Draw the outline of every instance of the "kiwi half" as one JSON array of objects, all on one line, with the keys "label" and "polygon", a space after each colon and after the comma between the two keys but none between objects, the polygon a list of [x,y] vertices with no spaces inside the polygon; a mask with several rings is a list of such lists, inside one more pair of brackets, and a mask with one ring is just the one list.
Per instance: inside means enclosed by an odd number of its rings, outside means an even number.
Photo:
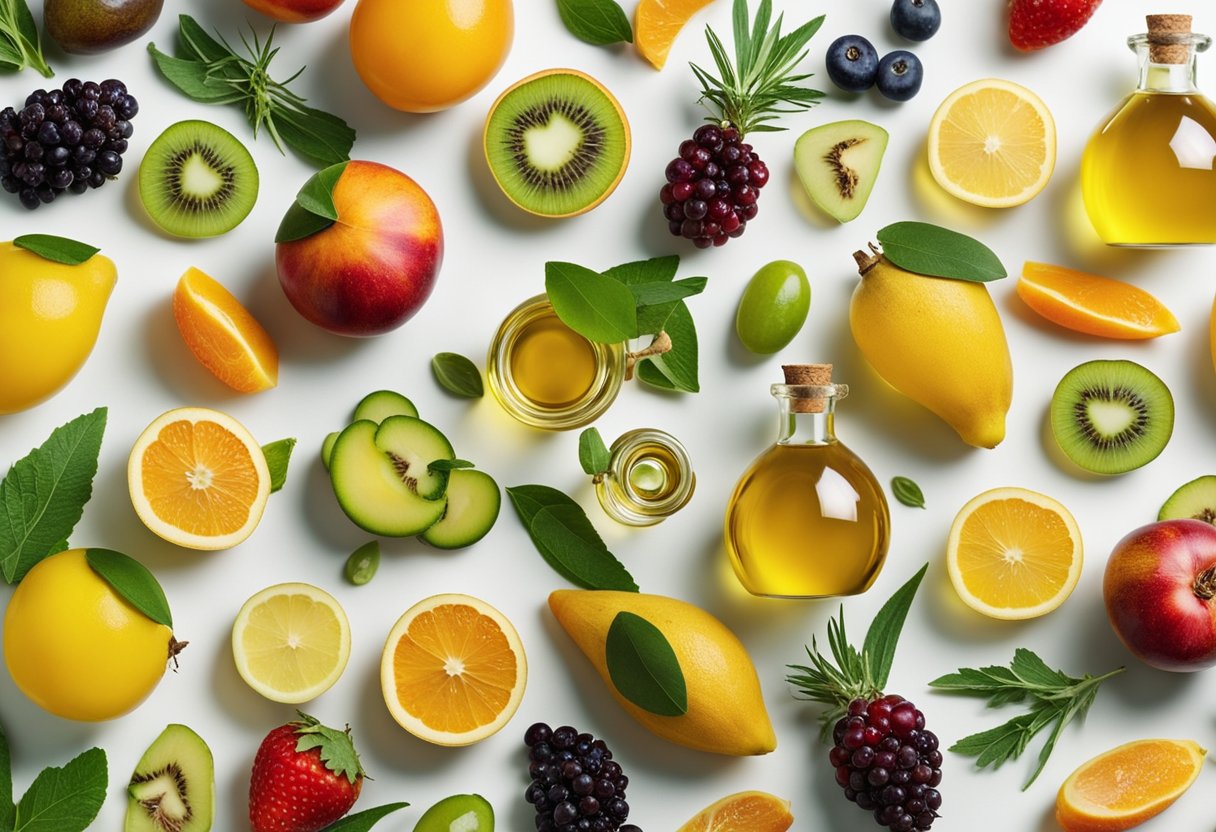
[{"label": "kiwi half", "polygon": [[151,745],[137,764],[128,787],[128,806],[124,828],[124,832],[208,832],[212,827],[215,811],[214,767],[210,748],[196,733],[184,725],[170,724]]},{"label": "kiwi half", "polygon": [[162,230],[180,237],[197,238],[217,236],[237,226],[251,212],[257,197],[259,179],[257,169],[249,152],[234,136],[212,123],[199,120],[188,120],[171,125],[151,144],[142,161],[139,173],[139,191],[144,207],[151,218]]},{"label": "kiwi half", "polygon": [[505,195],[518,206],[531,213],[549,217],[565,217],[584,213],[602,202],[620,182],[629,161],[631,142],[629,126],[620,104],[607,89],[592,77],[572,69],[551,69],[529,76],[507,89],[492,106],[484,128],[484,152],[492,174]]},{"label": "kiwi half", "polygon": [[1062,451],[1079,466],[1094,473],[1109,475],[1120,474],[1143,466],[1158,456],[1171,438],[1174,418],[1174,404],[1169,389],[1160,378],[1139,364],[1125,360],[1096,360],[1079,365],[1064,376],[1053,394],[1050,409],[1050,421],[1054,437]]},{"label": "kiwi half", "polygon": [[1180,519],[1194,519],[1216,525],[1216,476],[1207,475],[1188,482],[1178,488],[1166,501],[1161,508],[1157,519],[1161,521]]}]

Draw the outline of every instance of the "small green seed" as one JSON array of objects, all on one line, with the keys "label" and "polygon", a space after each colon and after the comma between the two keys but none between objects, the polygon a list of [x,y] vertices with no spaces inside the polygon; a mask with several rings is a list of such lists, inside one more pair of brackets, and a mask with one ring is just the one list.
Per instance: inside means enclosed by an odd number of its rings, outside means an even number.
[{"label": "small green seed", "polygon": [[743,345],[756,354],[773,354],[788,345],[800,331],[808,315],[811,298],[811,289],[805,272],[798,264],[785,260],[778,260],[763,266],[750,280],[741,298],[736,317],[736,331]]},{"label": "small green seed", "polygon": [[348,557],[344,569],[345,578],[357,587],[369,583],[377,572],[380,562],[380,546],[378,541],[374,540],[359,547]]}]

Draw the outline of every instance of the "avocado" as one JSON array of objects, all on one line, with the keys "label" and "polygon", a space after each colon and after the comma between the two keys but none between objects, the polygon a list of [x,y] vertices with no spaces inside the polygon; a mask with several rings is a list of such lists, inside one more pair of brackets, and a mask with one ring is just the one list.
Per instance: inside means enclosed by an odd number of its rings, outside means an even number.
[{"label": "avocado", "polygon": [[135,40],[149,30],[157,21],[163,6],[163,0],[44,0],[44,23],[47,34],[66,52],[76,54],[93,54],[111,50]]}]

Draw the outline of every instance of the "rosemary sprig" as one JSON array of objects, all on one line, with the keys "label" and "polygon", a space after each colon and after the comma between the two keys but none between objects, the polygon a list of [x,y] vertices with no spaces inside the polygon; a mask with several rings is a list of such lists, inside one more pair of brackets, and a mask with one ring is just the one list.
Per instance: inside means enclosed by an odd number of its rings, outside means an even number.
[{"label": "rosemary sprig", "polygon": [[45,60],[43,55],[37,26],[25,0],[0,0],[0,68],[18,70],[29,66],[48,78],[52,77],[54,73]]},{"label": "rosemary sprig", "polygon": [[929,683],[940,692],[983,697],[989,700],[989,707],[1026,702],[1030,703],[1028,711],[995,728],[968,736],[955,743],[949,750],[963,755],[976,757],[977,768],[997,768],[1006,761],[1020,756],[1034,736],[1049,726],[1053,729],[1039,754],[1037,766],[1023,788],[1027,789],[1042,771],[1064,727],[1075,718],[1083,717],[1093,701],[1101,682],[1124,671],[1122,667],[1101,676],[1074,678],[1052,669],[1035,653],[1025,648],[1018,648],[1009,667],[991,666],[977,669],[963,668]]},{"label": "rosemary sprig", "polygon": [[357,133],[341,118],[306,105],[305,100],[286,86],[300,76],[304,67],[283,81],[276,81],[269,75],[269,66],[280,49],[273,47],[273,28],[263,43],[255,31],[248,38],[242,31],[241,42],[248,57],[239,54],[221,37],[213,38],[188,14],[179,17],[178,47],[176,57],[163,54],[151,43],[148,48],[159,70],[179,91],[196,101],[213,104],[241,104],[256,136],[264,129],[282,153],[285,145],[322,168],[348,160]]}]

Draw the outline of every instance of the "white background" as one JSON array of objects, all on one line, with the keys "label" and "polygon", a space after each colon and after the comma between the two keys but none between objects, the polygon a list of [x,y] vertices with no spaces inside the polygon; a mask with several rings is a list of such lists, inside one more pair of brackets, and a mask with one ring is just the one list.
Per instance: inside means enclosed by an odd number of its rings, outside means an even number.
[{"label": "white background", "polygon": [[[146,745],[170,722],[185,722],[207,739],[217,760],[218,831],[244,830],[249,767],[262,736],[294,713],[251,692],[235,673],[228,642],[231,622],[246,597],[273,583],[304,580],[334,592],[352,619],[353,656],[342,680],[307,709],[330,724],[350,723],[370,775],[360,807],[407,799],[415,806],[379,824],[386,832],[410,829],[423,808],[453,792],[478,791],[492,801],[502,830],[532,830],[522,733],[532,721],[568,722],[606,738],[631,778],[632,819],[649,832],[670,832],[710,801],[742,789],[761,788],[792,799],[798,831],[874,829],[871,818],[842,800],[816,736],[815,707],[795,701],[782,678],[838,602],[779,602],[746,596],[730,573],[721,541],[721,516],[737,476],[774,437],[774,405],[767,392],[782,362],[833,362],[854,393],[839,408],[838,433],[885,482],[898,473],[915,478],[928,496],[924,512],[892,504],[894,537],[886,569],[870,593],[846,602],[855,640],[884,599],[926,561],[932,567],[908,621],[889,689],[915,699],[945,743],[1015,716],[1015,708],[988,713],[980,701],[930,694],[926,682],[957,667],[1006,662],[1023,645],[1072,675],[1129,667],[1102,689],[1087,722],[1068,727],[1038,784],[1020,793],[1038,750],[992,774],[948,754],[940,830],[1052,831],[1055,788],[1080,762],[1121,742],[1160,735],[1215,743],[1212,675],[1173,675],[1144,668],[1122,649],[1106,622],[1100,587],[1106,557],[1121,535],[1151,520],[1174,487],[1215,468],[1216,388],[1208,342],[1212,251],[1126,252],[1102,247],[1084,220],[1077,184],[1078,163],[1088,133],[1134,84],[1136,65],[1122,40],[1143,28],[1143,12],[1193,12],[1200,31],[1216,28],[1209,3],[1109,0],[1080,34],[1047,52],[1020,56],[1006,42],[1003,2],[945,2],[945,22],[934,40],[912,47],[927,65],[925,86],[915,101],[893,106],[872,93],[851,100],[835,91],[813,112],[787,118],[791,131],[754,139],[773,175],[745,237],[704,253],[668,236],[656,199],[665,164],[702,118],[688,61],[709,62],[701,31],[707,21],[728,38],[730,2],[722,0],[698,16],[677,41],[666,69],[657,74],[630,50],[591,48],[566,33],[550,0],[519,0],[514,48],[499,75],[477,96],[444,114],[418,116],[393,112],[368,93],[353,70],[346,37],[353,0],[319,23],[279,29],[278,77],[310,65],[295,87],[315,105],[342,115],[360,131],[353,156],[391,164],[415,177],[435,199],[445,225],[447,254],[434,296],[414,320],[393,334],[361,342],[316,330],[291,309],[277,283],[273,259],[273,231],[311,168],[252,135],[239,109],[190,103],[156,77],[144,44],[171,45],[179,7],[232,38],[247,18],[264,34],[269,23],[234,0],[170,2],[150,36],[102,57],[69,57],[47,45],[57,80],[121,77],[142,103],[123,175],[102,189],[27,214],[12,197],[0,200],[0,238],[41,231],[92,241],[117,263],[120,276],[93,357],[67,389],[39,408],[0,419],[0,461],[15,461],[58,425],[101,404],[111,409],[93,498],[71,542],[126,550],[156,571],[174,608],[178,637],[191,640],[181,665],[134,714],[101,726],[64,722],[33,707],[0,670],[0,714],[11,738],[18,794],[39,770],[99,744],[109,755],[111,791],[95,830],[118,830],[125,810],[123,786]],[[386,541],[381,571],[368,587],[353,588],[339,577],[346,554],[369,538],[338,510],[316,452],[325,433],[344,425],[359,397],[385,386],[402,391],[471,458],[505,485],[540,482],[574,493],[645,591],[689,599],[717,615],[743,639],[757,663],[780,748],[764,758],[733,759],[686,750],[656,738],[627,717],[546,609],[546,594],[564,582],[541,561],[508,505],[491,535],[471,550],[440,554],[412,541]],[[683,255],[680,276],[708,274],[709,290],[691,302],[701,341],[701,394],[674,398],[630,385],[598,425],[606,440],[641,425],[667,429],[685,441],[698,472],[698,491],[687,509],[657,528],[630,532],[602,515],[577,464],[577,433],[545,434],[516,425],[488,397],[471,407],[439,390],[427,365],[443,349],[482,359],[496,325],[515,304],[542,289],[544,261],[567,258],[595,268],[672,252]],[[851,254],[890,221],[929,220],[977,235],[996,250],[1014,276],[991,287],[1011,344],[1016,381],[1007,439],[994,451],[970,449],[940,420],[885,387],[860,358],[847,329],[847,303],[856,281]],[[443,750],[414,739],[393,723],[380,699],[378,665],[383,638],[402,612],[426,595],[455,591],[476,595],[499,607],[519,628],[530,662],[530,685],[516,718],[503,732],[472,748]],[[142,527],[129,504],[124,463],[134,439],[161,412],[182,405],[216,406],[243,421],[260,441],[299,437],[287,487],[273,498],[255,535],[235,550],[200,554],[167,544]],[[536,70],[559,65],[578,67],[601,79],[620,98],[633,127],[633,159],[617,193],[588,215],[560,222],[531,218],[508,204],[489,178],[479,145],[485,112],[502,88]],[[946,579],[942,552],[958,507],[983,489],[1026,486],[1063,500],[1080,522],[1088,557],[1078,590],[1057,613],[1022,624],[987,620],[961,606]],[[926,128],[935,107],[954,88],[985,75],[1014,79],[1041,94],[1058,120],[1060,158],[1048,189],[1027,206],[1002,212],[970,208],[935,188],[923,159]],[[1176,397],[1174,440],[1155,463],[1122,477],[1098,481],[1065,468],[1044,425],[1050,394],[1066,369],[1093,358],[1132,358],[1159,373]],[[261,172],[262,190],[251,217],[226,237],[196,242],[168,239],[148,223],[139,203],[134,169],[151,139],[183,117],[212,119],[248,143]],[[241,398],[220,385],[189,355],[172,322],[169,299],[180,273],[193,264],[228,285],[268,329],[282,353],[280,386],[262,395]],[[1167,302],[1183,332],[1140,345],[1077,336],[1038,319],[1013,293],[1025,259],[1062,263],[1135,282]],[[808,208],[791,170],[792,143],[805,128],[847,117],[873,120],[892,134],[881,176],[863,215],[840,227]],[[815,292],[807,326],[781,355],[759,360],[744,353],[733,333],[733,312],[745,282],[763,262],[780,257],[802,263]],[[886,0],[826,4],[779,0],[793,23],[829,11],[806,65],[824,90],[823,53],[835,36],[862,32],[882,51],[905,47],[888,28]],[[1145,831],[1212,829],[1211,771],[1177,806]],[[31,71],[0,78],[0,102],[17,104],[44,80]]]}]

